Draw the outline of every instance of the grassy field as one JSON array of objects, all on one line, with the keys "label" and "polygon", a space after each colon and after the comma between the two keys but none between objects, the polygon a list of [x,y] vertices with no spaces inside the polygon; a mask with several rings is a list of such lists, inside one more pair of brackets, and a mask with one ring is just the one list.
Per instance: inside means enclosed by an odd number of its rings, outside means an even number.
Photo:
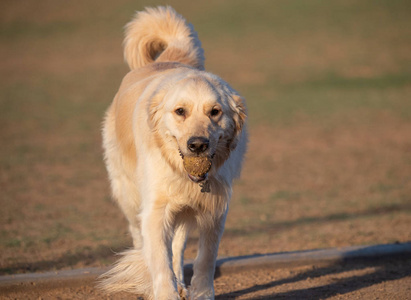
[{"label": "grassy field", "polygon": [[[219,255],[228,256],[364,244],[403,242],[411,240],[411,3],[402,0],[356,1],[277,1],[213,0],[194,4],[190,1],[168,1],[194,25],[205,48],[206,69],[221,76],[247,98],[249,111],[250,145],[242,179],[237,182]],[[46,0],[40,1],[25,0],[0,2],[0,145],[0,274],[89,266],[108,265],[114,258],[113,252],[132,246],[126,222],[110,196],[107,177],[102,160],[100,129],[103,115],[127,70],[122,57],[123,27],[136,10],[165,2],[119,0],[114,2]],[[195,233],[188,244],[187,256],[194,257]]]}]

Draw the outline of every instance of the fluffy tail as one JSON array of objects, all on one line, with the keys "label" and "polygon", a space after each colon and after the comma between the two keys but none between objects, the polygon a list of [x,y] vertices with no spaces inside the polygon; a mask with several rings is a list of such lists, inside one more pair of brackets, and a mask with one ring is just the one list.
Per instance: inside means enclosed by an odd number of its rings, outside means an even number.
[{"label": "fluffy tail", "polygon": [[133,20],[126,25],[126,33],[124,43],[124,53],[125,59],[132,70],[143,66],[153,62],[180,62],[194,67],[200,69],[204,69],[204,53],[197,35],[192,26],[186,23],[185,19],[181,15],[177,14],[173,8],[168,7],[148,8],[141,12],[137,12]]},{"label": "fluffy tail", "polygon": [[152,280],[147,266],[145,263],[142,251],[138,249],[132,249],[119,254],[124,256],[118,261],[117,261],[113,268],[99,277],[98,287],[109,293],[122,292],[129,292],[145,296],[145,299],[153,300]]}]

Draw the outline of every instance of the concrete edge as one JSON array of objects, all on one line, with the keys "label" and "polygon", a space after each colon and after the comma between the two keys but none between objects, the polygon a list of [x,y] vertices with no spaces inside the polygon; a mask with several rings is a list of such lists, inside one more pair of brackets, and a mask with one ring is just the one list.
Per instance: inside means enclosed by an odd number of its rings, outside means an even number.
[{"label": "concrete edge", "polygon": [[[338,248],[312,250],[244,256],[236,257],[221,258],[217,260],[216,271],[216,276],[219,276],[245,270],[263,268],[285,268],[299,266],[319,266],[360,261],[369,261],[389,258],[390,259],[411,258],[411,243],[405,243],[365,246],[354,246]],[[0,276],[0,290],[5,291],[9,290],[33,288],[51,288],[61,286],[62,282],[66,286],[73,286],[95,281],[97,277],[107,271],[110,268],[89,268],[38,273],[22,274]],[[185,273],[187,277],[192,276],[192,263],[185,264]]]},{"label": "concrete edge", "polygon": [[378,260],[388,258],[392,259],[407,258],[411,258],[411,243],[388,244],[365,246],[355,246],[336,248],[300,251],[249,256],[228,258],[224,258],[217,261],[217,269],[223,274],[254,268],[284,268],[300,266],[306,266],[310,265],[315,266],[354,262]]}]

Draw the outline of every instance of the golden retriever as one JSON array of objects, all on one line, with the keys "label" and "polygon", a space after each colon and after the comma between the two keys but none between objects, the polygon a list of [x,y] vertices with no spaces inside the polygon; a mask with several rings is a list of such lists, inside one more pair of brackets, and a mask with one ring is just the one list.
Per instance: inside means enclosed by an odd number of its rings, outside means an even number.
[{"label": "golden retriever", "polygon": [[[113,195],[127,218],[134,245],[133,249],[124,252],[122,257],[112,269],[102,276],[100,286],[109,292],[126,291],[144,295],[148,299],[214,299],[213,279],[219,242],[223,231],[234,178],[239,175],[246,146],[247,137],[245,125],[246,117],[245,100],[220,78],[205,71],[203,51],[196,33],[190,25],[170,7],[158,7],[139,12],[127,26],[124,44],[124,56],[131,70],[123,79],[120,88],[106,114],[103,127],[103,144],[105,152],[105,161],[109,176]],[[193,266],[194,273],[189,291],[185,288],[183,276],[183,256],[188,234],[196,225],[199,232],[199,250]],[[183,163],[183,157],[202,157],[211,161],[211,168],[206,174],[194,175],[187,172]]]}]

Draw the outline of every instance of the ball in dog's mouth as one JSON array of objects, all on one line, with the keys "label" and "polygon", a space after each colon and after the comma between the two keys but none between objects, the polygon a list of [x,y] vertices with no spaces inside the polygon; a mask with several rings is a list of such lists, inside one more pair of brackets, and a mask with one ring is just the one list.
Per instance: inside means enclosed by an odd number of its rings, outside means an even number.
[{"label": "ball in dog's mouth", "polygon": [[197,183],[203,181],[207,179],[208,173],[211,168],[211,159],[208,157],[185,156],[184,156],[183,159],[183,163],[184,167],[188,174],[188,176],[192,181]]}]

